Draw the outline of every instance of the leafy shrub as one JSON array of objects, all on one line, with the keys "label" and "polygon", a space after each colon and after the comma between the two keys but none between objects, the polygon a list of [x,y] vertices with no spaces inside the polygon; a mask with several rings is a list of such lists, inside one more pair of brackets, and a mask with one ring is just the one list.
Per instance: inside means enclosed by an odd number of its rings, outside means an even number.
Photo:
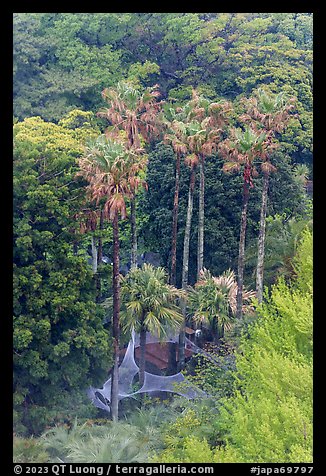
[{"label": "leafy shrub", "polygon": [[13,444],[13,463],[45,463],[50,461],[50,457],[39,439],[31,438],[21,438],[14,435]]}]

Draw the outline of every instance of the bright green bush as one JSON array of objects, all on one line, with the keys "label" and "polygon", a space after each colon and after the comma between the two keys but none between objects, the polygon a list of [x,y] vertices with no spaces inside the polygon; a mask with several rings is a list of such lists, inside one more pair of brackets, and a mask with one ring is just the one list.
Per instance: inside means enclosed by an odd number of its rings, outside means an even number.
[{"label": "bright green bush", "polygon": [[216,456],[218,460],[229,462],[312,462],[312,236],[308,229],[303,234],[294,263],[298,278],[287,286],[282,278],[273,288],[271,294],[258,311],[261,318],[250,329],[250,339],[243,339],[237,358],[238,391],[234,398],[224,402],[219,421],[220,430],[225,434],[226,448],[217,451]]},{"label": "bright green bush", "polygon": [[[282,277],[273,287],[270,296],[266,296],[266,302],[257,309],[258,319],[250,325],[242,337],[239,348],[236,352],[236,371],[233,372],[235,393],[216,402],[218,413],[211,412],[211,418],[206,422],[201,412],[196,409],[196,403],[177,418],[175,422],[166,426],[164,439],[165,449],[152,460],[156,462],[289,462],[295,463],[312,461],[312,236],[310,230],[304,230],[297,254],[293,262],[293,267],[296,271],[296,278],[288,285]],[[209,440],[203,429],[208,425],[215,438]]]}]

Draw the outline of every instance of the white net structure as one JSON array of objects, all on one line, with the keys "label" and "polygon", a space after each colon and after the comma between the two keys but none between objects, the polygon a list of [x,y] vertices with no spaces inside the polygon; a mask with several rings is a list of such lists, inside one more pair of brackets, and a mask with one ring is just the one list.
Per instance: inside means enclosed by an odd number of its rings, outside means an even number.
[{"label": "white net structure", "polygon": [[[129,343],[122,362],[119,367],[119,400],[129,397],[136,397],[134,396],[141,393],[166,392],[170,392],[175,393],[190,399],[203,397],[207,396],[205,392],[201,390],[186,379],[181,372],[168,376],[161,376],[146,372],[144,376],[144,385],[139,389],[134,392],[133,383],[135,376],[139,373],[139,368],[135,360],[135,350],[139,345],[139,336],[132,332],[132,337]],[[95,406],[104,410],[110,412],[111,386],[111,377],[104,383],[103,388],[98,388],[90,387],[87,394]],[[204,354],[209,358],[214,361],[209,354],[200,348],[187,338],[185,340],[185,348],[191,351],[191,353],[200,353]],[[146,339],[146,344],[151,344],[161,342],[158,338],[147,332]],[[166,338],[164,342],[178,342],[178,336],[171,335]]]}]

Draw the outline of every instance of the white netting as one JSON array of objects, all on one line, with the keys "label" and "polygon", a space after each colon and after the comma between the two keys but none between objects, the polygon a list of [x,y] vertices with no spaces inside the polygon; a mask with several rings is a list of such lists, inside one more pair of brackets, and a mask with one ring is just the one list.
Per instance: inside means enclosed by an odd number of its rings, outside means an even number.
[{"label": "white netting", "polygon": [[[132,332],[132,337],[129,343],[122,362],[119,368],[119,399],[134,396],[141,393],[166,392],[171,392],[176,393],[190,399],[205,396],[205,392],[199,389],[185,379],[181,372],[170,376],[161,376],[146,372],[144,375],[144,385],[138,390],[134,392],[132,386],[134,378],[139,371],[139,368],[135,361],[135,348],[139,346],[139,336]],[[104,383],[103,388],[99,389],[91,387],[88,391],[88,397],[92,400],[93,404],[99,408],[110,411],[111,385],[111,377]],[[200,352],[209,355],[186,338],[184,346],[193,352]],[[146,337],[146,344],[156,343],[161,341],[159,338],[147,332]],[[178,335],[171,335],[165,338],[163,342],[178,342]]]}]

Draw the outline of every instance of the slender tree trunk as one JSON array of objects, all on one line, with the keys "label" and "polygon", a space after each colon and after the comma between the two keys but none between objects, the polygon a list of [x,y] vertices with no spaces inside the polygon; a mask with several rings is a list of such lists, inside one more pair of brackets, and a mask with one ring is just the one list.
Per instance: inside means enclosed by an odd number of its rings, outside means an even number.
[{"label": "slender tree trunk", "polygon": [[248,185],[245,181],[243,192],[243,205],[241,218],[240,237],[239,249],[238,266],[238,279],[237,302],[237,310],[236,312],[237,318],[242,319],[243,288],[244,263],[245,247],[246,228],[247,220],[247,214],[249,195],[249,190]]},{"label": "slender tree trunk", "polygon": [[[103,252],[103,243],[102,236],[100,236],[98,240],[98,247],[97,258],[98,264],[102,264]],[[101,296],[101,279],[99,274],[97,272],[96,277],[96,285],[97,293],[96,300],[99,301]],[[100,222],[99,226],[100,232],[102,232],[104,224],[104,220],[103,211],[102,209],[100,212]]]},{"label": "slender tree trunk", "polygon": [[264,264],[265,245],[266,223],[267,200],[268,198],[269,174],[265,172],[264,177],[261,206],[260,223],[258,242],[258,256],[257,260],[256,281],[256,289],[258,302],[261,303],[263,299],[263,286]]},{"label": "slender tree trunk", "polygon": [[119,265],[119,238],[118,215],[116,214],[113,221],[113,339],[114,363],[111,386],[111,412],[113,421],[118,421],[118,396],[119,390],[118,386],[119,374],[119,340],[120,328],[119,324],[120,310],[120,288]]},{"label": "slender tree trunk", "polygon": [[176,286],[176,261],[177,239],[177,231],[178,215],[179,193],[180,171],[180,155],[177,151],[176,156],[176,165],[175,188],[173,209],[172,239],[171,260],[171,265],[170,284]]},{"label": "slender tree trunk", "polygon": [[[98,240],[98,263],[100,263],[102,262],[103,254],[103,243],[102,236],[100,236]],[[101,232],[102,232],[104,225],[104,221],[103,210],[101,210],[100,213],[100,219],[99,228]]]},{"label": "slender tree trunk", "polygon": [[[192,168],[191,172],[189,188],[188,199],[188,205],[184,239],[183,258],[182,281],[182,289],[186,290],[188,283],[189,261],[190,236],[193,207],[194,188],[195,184],[196,172],[195,168]],[[183,369],[185,365],[185,336],[186,314],[186,307],[185,303],[183,299],[181,299],[181,304],[182,312],[184,320],[179,337],[179,370]]]},{"label": "slender tree trunk", "polygon": [[146,345],[146,328],[142,323],[142,326],[140,332],[140,353],[139,374],[139,382],[141,387],[142,387],[144,383],[145,371],[145,365]]},{"label": "slender tree trunk", "polygon": [[212,326],[212,332],[213,342],[214,344],[218,344],[220,336],[219,331],[218,323],[216,322],[214,322]]},{"label": "slender tree trunk", "polygon": [[137,198],[133,197],[130,202],[131,206],[131,213],[130,217],[131,229],[131,267],[137,267],[137,240],[136,219],[136,199]]},{"label": "slender tree trunk", "polygon": [[200,174],[199,198],[199,208],[198,231],[198,242],[197,265],[197,279],[199,279],[199,274],[203,267],[204,247],[204,189],[205,185],[204,166],[204,160],[203,156],[200,156],[199,168]]},{"label": "slender tree trunk", "polygon": [[95,242],[95,240],[93,235],[92,233],[91,239],[92,257],[92,270],[93,274],[95,274],[97,273],[98,263],[98,259],[97,248]]},{"label": "slender tree trunk", "polygon": [[168,370],[171,375],[173,375],[176,371],[177,367],[176,356],[176,343],[174,342],[168,342],[168,349],[169,355]]}]

